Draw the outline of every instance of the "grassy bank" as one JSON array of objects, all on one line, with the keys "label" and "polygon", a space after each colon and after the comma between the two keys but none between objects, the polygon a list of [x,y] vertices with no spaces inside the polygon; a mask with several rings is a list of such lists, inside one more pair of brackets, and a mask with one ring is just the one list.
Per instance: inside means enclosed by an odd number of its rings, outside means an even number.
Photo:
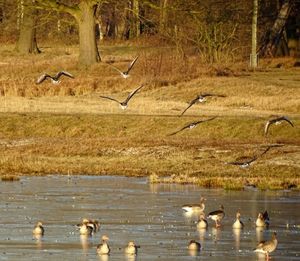
[{"label": "grassy bank", "polygon": [[[254,186],[264,189],[300,188],[300,104],[299,69],[291,66],[293,62],[288,59],[275,62],[264,61],[265,65],[254,72],[249,71],[245,64],[228,65],[208,66],[200,63],[198,57],[178,58],[171,50],[144,48],[107,46],[102,48],[103,61],[113,61],[117,67],[126,68],[129,60],[137,54],[141,54],[130,78],[124,81],[111,67],[104,63],[99,63],[88,71],[82,71],[76,68],[77,50],[70,47],[45,50],[41,56],[15,56],[10,46],[0,50],[0,144],[0,175],[7,180],[11,180],[20,175],[69,174],[148,176],[151,182],[165,182],[192,183],[207,187],[222,187],[228,189],[240,189],[247,185]],[[57,87],[47,82],[36,86],[35,81],[42,72],[54,73],[62,69],[67,70],[75,75],[75,80],[65,79]],[[132,99],[127,110],[122,112],[117,104],[107,100],[101,100],[98,95],[109,95],[121,100],[125,98],[129,92],[144,82],[146,87]],[[250,157],[261,154],[270,143],[283,145],[272,148],[248,169],[244,169],[224,163],[245,156]],[[294,129],[286,124],[271,127],[268,137],[263,136],[264,124],[271,115],[288,115],[294,123]],[[177,117],[197,94],[208,93],[224,94],[226,98],[211,98],[206,103],[193,105],[183,117]],[[173,136],[167,136],[180,129],[188,123],[216,115],[214,120],[202,124],[191,130],[185,130]]]}]

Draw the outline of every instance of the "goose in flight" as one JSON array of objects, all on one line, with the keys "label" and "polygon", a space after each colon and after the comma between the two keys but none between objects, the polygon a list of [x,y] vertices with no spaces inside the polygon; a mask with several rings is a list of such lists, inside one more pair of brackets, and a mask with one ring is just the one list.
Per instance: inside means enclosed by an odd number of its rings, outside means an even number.
[{"label": "goose in flight", "polygon": [[140,86],[136,89],[131,92],[124,101],[121,102],[111,97],[105,96],[100,96],[100,98],[108,99],[116,102],[119,103],[120,107],[124,110],[128,107],[128,103],[133,96],[145,85],[142,85]]},{"label": "goose in flight", "polygon": [[273,124],[277,125],[282,123],[284,121],[288,122],[293,128],[294,126],[292,122],[291,122],[289,118],[285,116],[281,116],[281,117],[274,118],[267,121],[265,125],[264,134],[267,135],[269,129],[272,124]]},{"label": "goose in flight", "polygon": [[225,164],[233,165],[238,166],[242,168],[246,168],[250,167],[250,165],[260,157],[262,156],[270,150],[273,146],[268,146],[262,153],[251,158],[245,157],[243,157],[238,160],[231,162],[225,162]]},{"label": "goose in flight", "polygon": [[254,252],[258,252],[263,253],[266,255],[266,260],[268,260],[270,259],[269,254],[270,253],[276,250],[278,243],[278,241],[276,237],[276,233],[275,231],[272,235],[272,239],[269,241],[261,241],[257,246],[255,250],[254,248]]},{"label": "goose in flight", "polygon": [[210,121],[216,118],[217,117],[213,117],[205,120],[201,120],[190,123],[186,125],[177,131],[170,134],[167,136],[172,136],[186,129],[191,129],[195,128],[198,124],[205,122]]},{"label": "goose in flight", "polygon": [[181,116],[192,106],[196,103],[198,102],[202,103],[206,101],[208,99],[205,97],[227,97],[223,95],[211,94],[206,93],[208,94],[201,94],[199,95],[189,103],[188,107],[186,108],[185,109],[180,115]]},{"label": "goose in flight", "polygon": [[113,68],[120,73],[121,76],[125,79],[129,77],[130,76],[129,73],[133,67],[139,57],[140,56],[138,56],[134,58],[128,66],[127,70],[126,71],[122,71],[116,67],[110,64],[109,65]]},{"label": "goose in flight", "polygon": [[40,84],[48,78],[50,78],[53,84],[59,84],[60,82],[60,80],[59,80],[61,76],[66,76],[72,78],[74,78],[74,76],[68,72],[64,71],[61,71],[56,74],[57,75],[52,76],[46,73],[43,74],[37,79],[36,84]]}]

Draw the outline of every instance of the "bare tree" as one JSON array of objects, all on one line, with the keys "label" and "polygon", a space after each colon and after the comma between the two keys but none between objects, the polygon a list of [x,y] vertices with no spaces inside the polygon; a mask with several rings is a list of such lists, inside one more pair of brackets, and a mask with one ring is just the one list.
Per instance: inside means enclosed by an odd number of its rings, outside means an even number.
[{"label": "bare tree", "polygon": [[95,11],[100,1],[94,0],[80,0],[78,4],[68,5],[60,2],[56,0],[35,0],[38,8],[45,9],[50,9],[55,10],[60,12],[64,12],[68,13],[74,17],[78,24],[79,30],[79,65],[84,66],[89,66],[101,60],[97,46],[95,29],[96,25],[95,20]]},{"label": "bare tree", "polygon": [[33,0],[24,0],[19,4],[21,4],[21,8],[22,12],[20,16],[19,29],[19,36],[17,41],[16,50],[20,53],[24,54],[33,53],[38,53],[40,52],[37,46],[36,35],[36,29],[35,24],[36,14],[37,10],[33,8]]},{"label": "bare tree", "polygon": [[256,68],[257,66],[257,23],[258,5],[258,0],[253,0],[253,7],[252,24],[252,37],[251,52],[250,65],[252,68]]}]

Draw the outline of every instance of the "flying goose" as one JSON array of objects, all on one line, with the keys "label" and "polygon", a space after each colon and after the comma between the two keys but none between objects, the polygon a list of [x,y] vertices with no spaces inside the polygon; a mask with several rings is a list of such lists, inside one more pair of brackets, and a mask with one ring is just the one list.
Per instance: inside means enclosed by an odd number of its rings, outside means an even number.
[{"label": "flying goose", "polygon": [[136,255],[138,251],[138,248],[140,248],[140,246],[138,246],[132,241],[130,241],[125,249],[125,253],[129,255]]},{"label": "flying goose", "polygon": [[116,102],[119,103],[120,107],[124,110],[128,107],[128,103],[133,96],[145,85],[141,85],[141,86],[131,92],[124,101],[121,102],[111,97],[105,96],[100,96],[100,98],[108,99]]},{"label": "flying goose", "polygon": [[109,240],[108,236],[104,235],[103,235],[101,239],[101,243],[97,245],[97,247],[96,252],[100,255],[108,255],[110,251],[110,248],[108,244],[107,243],[108,239]]},{"label": "flying goose", "polygon": [[72,78],[74,78],[74,76],[68,72],[64,71],[61,71],[56,74],[57,75],[52,76],[46,73],[43,74],[37,79],[36,84],[40,84],[48,78],[50,78],[53,84],[59,84],[60,82],[60,77],[64,75],[65,76]]},{"label": "flying goose", "polygon": [[138,55],[137,57],[133,59],[131,63],[129,65],[126,71],[124,71],[124,72],[119,69],[116,67],[110,64],[109,65],[121,74],[121,76],[125,79],[129,77],[130,76],[129,73],[133,67],[139,57]]},{"label": "flying goose", "polygon": [[281,116],[281,117],[274,118],[267,121],[265,125],[264,134],[267,135],[269,128],[272,124],[278,125],[282,123],[284,121],[288,122],[293,128],[294,126],[292,122],[291,122],[289,118],[285,116]]},{"label": "flying goose", "polygon": [[170,134],[167,136],[172,136],[186,129],[191,129],[195,128],[198,124],[205,122],[210,121],[216,118],[217,117],[213,117],[205,120],[201,120],[190,123],[186,125],[182,128],[177,131]]},{"label": "flying goose", "polygon": [[201,197],[200,200],[200,204],[186,204],[182,206],[182,209],[187,212],[203,212],[205,208],[205,204],[204,203],[206,199],[203,197]]},{"label": "flying goose", "polygon": [[243,222],[240,220],[240,217],[241,215],[239,211],[236,213],[236,220],[233,224],[232,228],[235,229],[242,229],[244,226]]},{"label": "flying goose", "polygon": [[215,221],[216,226],[217,228],[221,226],[221,221],[225,216],[224,207],[225,206],[221,205],[219,210],[213,211],[209,213],[207,218],[209,218]]},{"label": "flying goose", "polygon": [[269,151],[270,147],[271,148],[275,146],[268,146],[262,153],[251,158],[245,157],[243,157],[235,161],[231,162],[225,162],[225,164],[233,165],[238,166],[242,168],[246,168],[250,167],[250,165],[260,157],[262,156]]},{"label": "flying goose", "polygon": [[206,97],[213,97],[211,96],[220,97],[227,97],[223,95],[212,94],[208,94],[208,93],[206,94],[201,94],[199,95],[189,103],[188,107],[186,108],[185,109],[180,115],[181,116],[192,106],[196,103],[199,102],[201,103],[206,101]]},{"label": "flying goose", "polygon": [[34,236],[43,236],[44,234],[44,228],[42,222],[36,222],[38,223],[34,226],[33,233]]},{"label": "flying goose", "polygon": [[254,252],[258,252],[263,253],[266,255],[267,260],[269,260],[269,253],[270,253],[276,250],[278,243],[278,241],[276,237],[277,235],[275,231],[272,235],[272,239],[269,241],[261,241],[257,246],[255,250],[254,248]]}]

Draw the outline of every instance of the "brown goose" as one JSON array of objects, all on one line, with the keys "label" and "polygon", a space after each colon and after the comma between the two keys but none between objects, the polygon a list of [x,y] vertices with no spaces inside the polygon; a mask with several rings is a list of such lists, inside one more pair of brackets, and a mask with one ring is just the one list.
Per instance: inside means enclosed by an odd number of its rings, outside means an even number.
[{"label": "brown goose", "polygon": [[224,207],[225,206],[221,205],[219,210],[213,211],[209,213],[207,218],[209,218],[215,221],[216,226],[217,228],[221,226],[221,221],[225,216]]},{"label": "brown goose", "polygon": [[182,209],[186,212],[192,212],[190,213],[196,212],[194,213],[199,212],[203,212],[205,208],[205,203],[203,203],[207,200],[203,197],[200,198],[200,202],[198,205],[197,203],[193,204],[186,204],[182,206]]},{"label": "brown goose", "polygon": [[108,99],[116,102],[119,103],[120,107],[124,110],[128,107],[128,103],[133,96],[143,87],[145,86],[143,85],[141,85],[141,86],[131,92],[124,101],[119,101],[114,98],[106,96],[100,96],[100,98]]},{"label": "brown goose", "polygon": [[232,227],[234,228],[232,229],[242,229],[244,226],[243,222],[240,220],[240,217],[241,215],[239,211],[236,213],[236,221],[234,222]]},{"label": "brown goose", "polygon": [[70,73],[66,71],[61,71],[56,74],[57,75],[52,76],[46,73],[43,74],[37,79],[36,84],[40,84],[48,78],[51,79],[52,83],[55,84],[59,84],[60,82],[60,80],[59,80],[61,76],[66,76],[70,78],[74,78],[74,76]]},{"label": "brown goose", "polygon": [[205,94],[201,94],[199,95],[190,102],[187,108],[185,108],[185,110],[178,116],[181,116],[192,106],[196,103],[198,103],[196,102],[202,103],[206,101],[206,97],[227,97],[223,95],[211,94],[207,93]]},{"label": "brown goose", "polygon": [[167,136],[171,136],[176,134],[186,129],[191,129],[195,128],[198,124],[205,122],[210,121],[216,118],[217,117],[213,117],[205,120],[201,120],[190,123],[186,125],[177,131],[170,134]]},{"label": "brown goose", "polygon": [[256,225],[256,227],[267,227],[269,226],[269,222],[270,222],[269,216],[267,211],[263,212],[265,213],[261,213],[261,212],[259,213],[255,223]]},{"label": "brown goose", "polygon": [[101,239],[101,243],[97,245],[97,247],[96,252],[100,255],[108,255],[110,252],[110,248],[107,242],[109,240],[108,236],[104,235],[103,235]]},{"label": "brown goose", "polygon": [[128,255],[136,255],[138,251],[138,248],[140,248],[140,246],[138,246],[132,241],[130,241],[125,249],[125,253]]},{"label": "brown goose", "polygon": [[265,125],[264,134],[267,135],[268,133],[268,131],[271,125],[273,124],[277,125],[282,123],[284,121],[288,122],[293,128],[294,126],[292,122],[291,122],[289,118],[285,116],[281,116],[281,117],[274,118],[267,121]]},{"label": "brown goose", "polygon": [[136,56],[128,66],[127,70],[126,71],[122,71],[116,67],[110,64],[109,65],[113,68],[120,73],[121,76],[125,79],[129,77],[130,76],[129,73],[133,67],[139,57],[138,55],[137,58]]},{"label": "brown goose", "polygon": [[34,226],[33,233],[34,236],[43,236],[44,234],[44,228],[42,222],[38,221],[40,222],[36,222],[38,223]]},{"label": "brown goose", "polygon": [[197,229],[206,229],[208,225],[208,223],[206,219],[205,220],[205,215],[202,213],[201,215],[200,213],[199,220],[197,223]]},{"label": "brown goose", "polygon": [[201,244],[198,242],[194,240],[191,240],[188,245],[188,250],[194,253],[199,252],[201,249]]},{"label": "brown goose", "polygon": [[269,260],[269,253],[273,252],[277,248],[278,242],[276,235],[277,236],[276,232],[275,231],[272,235],[272,239],[269,241],[262,241],[259,243],[254,251],[257,252],[264,253],[266,256],[267,260]]}]

